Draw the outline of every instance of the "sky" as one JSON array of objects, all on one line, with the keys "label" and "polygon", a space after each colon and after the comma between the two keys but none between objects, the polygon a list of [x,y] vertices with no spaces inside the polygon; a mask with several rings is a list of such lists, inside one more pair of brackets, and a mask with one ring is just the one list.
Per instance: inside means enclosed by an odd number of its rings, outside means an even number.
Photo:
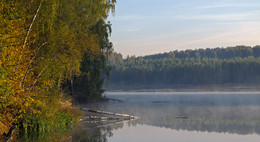
[{"label": "sky", "polygon": [[240,45],[244,45],[251,46],[260,45],[260,0],[117,0],[115,15],[110,14],[108,19],[112,24],[112,33],[111,40],[114,46],[114,51],[120,53],[125,57],[128,55],[133,56],[141,56],[179,50],[206,48],[224,47]]}]

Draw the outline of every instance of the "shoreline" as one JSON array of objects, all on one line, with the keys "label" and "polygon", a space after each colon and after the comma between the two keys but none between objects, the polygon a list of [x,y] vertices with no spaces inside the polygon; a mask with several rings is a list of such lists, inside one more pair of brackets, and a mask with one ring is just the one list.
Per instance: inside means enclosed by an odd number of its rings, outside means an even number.
[{"label": "shoreline", "polygon": [[225,84],[207,85],[176,85],[172,84],[164,85],[153,85],[133,84],[129,85],[125,84],[110,84],[105,88],[106,92],[260,92],[260,84]]}]

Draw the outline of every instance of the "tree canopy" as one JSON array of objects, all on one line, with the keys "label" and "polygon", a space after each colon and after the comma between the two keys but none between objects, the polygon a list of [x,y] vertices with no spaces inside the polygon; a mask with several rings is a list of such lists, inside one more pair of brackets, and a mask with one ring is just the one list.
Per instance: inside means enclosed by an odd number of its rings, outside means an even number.
[{"label": "tree canopy", "polygon": [[[64,0],[60,1],[54,0],[25,0],[17,1],[3,0],[0,7],[1,11],[0,16],[1,21],[0,26],[0,86],[0,124],[6,128],[10,127],[14,124],[24,127],[36,125],[44,126],[49,124],[58,125],[57,122],[65,112],[70,117],[74,118],[75,111],[71,106],[63,84],[77,76],[83,76],[94,71],[96,75],[89,76],[90,80],[97,80],[102,82],[101,73],[96,73],[96,70],[106,70],[106,54],[112,50],[112,45],[108,40],[108,34],[107,30],[110,25],[106,20],[110,12],[114,13],[116,0]],[[95,89],[103,85],[94,85]],[[68,119],[63,119],[66,123],[70,120]],[[3,130],[1,126],[1,133],[7,129]],[[90,68],[84,66],[95,66]]]}]

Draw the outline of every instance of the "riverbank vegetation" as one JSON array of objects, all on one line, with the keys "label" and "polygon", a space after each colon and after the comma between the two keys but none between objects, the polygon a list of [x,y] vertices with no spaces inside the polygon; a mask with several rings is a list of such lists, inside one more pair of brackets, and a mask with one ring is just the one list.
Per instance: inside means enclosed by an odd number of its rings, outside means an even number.
[{"label": "riverbank vegetation", "polygon": [[236,47],[205,49],[178,51],[173,51],[168,53],[151,55],[142,57],[129,56],[125,59],[123,59],[121,54],[115,53],[111,54],[110,61],[112,68],[109,84],[116,85],[124,84],[130,86],[134,84],[143,85],[154,85],[158,87],[164,85],[207,85],[230,84],[246,84],[259,83],[260,77],[260,47],[258,46],[253,47],[243,46],[236,46]]},{"label": "riverbank vegetation", "polygon": [[[13,1],[6,0],[1,1],[0,12],[1,26],[0,35],[0,134],[7,133],[12,126],[15,126],[26,131],[45,131],[55,127],[60,127],[68,125],[78,119],[79,113],[76,109],[71,106],[71,98],[69,94],[76,96],[73,92],[73,82],[75,80],[76,92],[88,92],[88,96],[99,95],[102,91],[101,87],[104,79],[102,74],[107,73],[109,69],[106,63],[106,56],[112,49],[112,43],[109,42],[108,37],[111,32],[111,24],[105,21],[109,13],[114,11],[116,0],[64,0],[60,1],[52,0],[29,0]],[[87,81],[88,85],[83,87],[88,91],[82,90],[78,86],[86,83]],[[77,98],[86,94],[78,93]],[[95,95],[96,90],[101,90]]]}]

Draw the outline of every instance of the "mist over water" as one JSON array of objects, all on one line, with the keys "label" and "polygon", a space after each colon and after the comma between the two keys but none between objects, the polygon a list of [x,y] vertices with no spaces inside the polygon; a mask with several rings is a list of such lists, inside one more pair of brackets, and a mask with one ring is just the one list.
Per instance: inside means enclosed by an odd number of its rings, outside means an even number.
[{"label": "mist over water", "polygon": [[132,115],[139,116],[140,119],[121,124],[120,126],[104,127],[101,131],[109,129],[113,135],[107,136],[106,134],[105,138],[108,142],[127,141],[147,141],[154,142],[159,140],[166,141],[176,140],[179,141],[191,141],[193,140],[202,142],[205,141],[211,141],[211,139],[215,139],[219,141],[241,141],[241,140],[253,142],[259,140],[260,136],[260,93],[256,92],[250,93],[234,93],[202,92],[204,93],[196,92],[177,93],[167,92],[155,92],[129,93],[119,92],[115,93],[111,92],[107,92],[106,97],[121,100],[124,102],[115,102],[91,104],[88,108],[108,111],[112,112],[125,113]]}]

